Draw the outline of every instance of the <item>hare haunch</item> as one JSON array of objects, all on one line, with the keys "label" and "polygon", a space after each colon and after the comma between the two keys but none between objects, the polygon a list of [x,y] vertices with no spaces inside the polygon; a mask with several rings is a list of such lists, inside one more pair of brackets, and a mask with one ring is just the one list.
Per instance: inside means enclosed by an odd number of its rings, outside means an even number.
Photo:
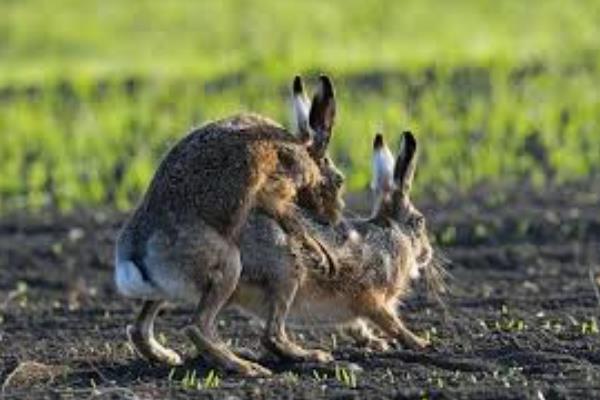
[{"label": "hare haunch", "polygon": [[[387,347],[383,338],[376,338],[365,324],[374,325],[387,336],[413,348],[425,348],[428,342],[412,333],[402,322],[396,311],[397,302],[407,294],[411,280],[417,278],[423,269],[431,268],[432,248],[428,240],[423,215],[412,205],[409,196],[416,160],[416,142],[412,134],[406,132],[403,136],[403,148],[395,163],[392,157],[381,157],[383,151],[389,153],[380,134],[375,138],[374,173],[378,178],[377,189],[379,196],[371,218],[346,221],[350,234],[318,221],[307,212],[298,215],[299,221],[311,235],[323,244],[322,249],[335,259],[338,267],[334,275],[319,273],[313,264],[317,258],[303,244],[303,239],[288,233],[270,216],[258,210],[252,212],[242,231],[240,244],[242,265],[241,278],[228,302],[229,306],[236,307],[266,320],[266,326],[262,342],[265,347],[279,356],[295,360],[327,361],[332,359],[330,354],[321,350],[307,350],[290,340],[286,334],[285,323],[319,325],[355,325],[363,338],[378,341],[381,348]],[[136,323],[129,331],[137,333],[131,340],[142,355],[150,360],[171,362],[181,360],[172,350],[166,349],[154,340],[153,321],[164,300],[148,300]],[[220,342],[218,346],[204,339],[198,328],[191,326],[185,329],[199,350],[223,366],[248,374],[270,373],[261,366],[241,359]],[[200,318],[195,320],[202,326],[207,323]],[[207,302],[202,301],[201,307],[212,306]]]}]

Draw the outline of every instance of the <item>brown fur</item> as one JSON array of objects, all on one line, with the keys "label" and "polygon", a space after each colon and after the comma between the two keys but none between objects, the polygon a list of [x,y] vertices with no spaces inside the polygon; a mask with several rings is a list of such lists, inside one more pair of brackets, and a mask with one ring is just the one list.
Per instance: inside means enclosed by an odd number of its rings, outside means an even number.
[{"label": "brown fur", "polygon": [[[265,347],[279,356],[301,361],[310,360],[322,362],[332,360],[331,354],[320,350],[306,350],[294,343],[286,334],[285,323],[328,325],[350,324],[358,327],[357,338],[387,349],[387,343],[372,333],[366,323],[374,325],[388,337],[399,340],[407,346],[419,349],[428,345],[427,341],[417,336],[407,329],[396,312],[395,305],[408,292],[414,267],[427,265],[432,255],[424,225],[412,223],[420,215],[410,202],[407,191],[410,187],[415,154],[414,150],[401,154],[396,165],[402,165],[394,178],[396,185],[392,192],[384,193],[374,212],[375,217],[367,220],[349,220],[350,234],[328,224],[322,224],[307,211],[297,214],[298,221],[336,260],[338,269],[334,275],[321,273],[315,266],[319,258],[310,249],[306,248],[302,239],[286,233],[272,217],[258,211],[252,213],[241,235],[241,258],[243,266],[239,282],[227,303],[265,319],[267,323],[263,338]],[[255,365],[240,361],[241,365],[251,365],[241,371],[247,373],[266,372]],[[221,357],[222,365],[230,365],[231,358]],[[218,351],[207,348],[214,355]],[[156,354],[165,352],[157,348]]]},{"label": "brown fur", "polygon": [[320,173],[318,167],[300,142],[277,124],[255,115],[241,115],[212,123],[194,131],[172,148],[160,165],[142,202],[129,222],[129,226],[139,234],[142,243],[154,229],[171,230],[185,220],[198,219],[213,227],[225,237],[236,239],[250,209],[255,206],[262,208],[276,216],[283,215],[293,202],[298,187],[308,191],[320,184]]},{"label": "brown fur", "polygon": [[[194,314],[193,324],[184,330],[200,351],[208,352],[218,363],[247,374],[263,374],[264,368],[242,360],[229,351],[219,338],[215,328],[216,317],[236,288],[241,273],[239,235],[251,209],[260,209],[279,223],[282,228],[320,258],[320,267],[327,262],[317,243],[306,235],[296,216],[295,201],[329,223],[335,223],[342,203],[319,199],[324,195],[338,199],[343,178],[331,163],[323,161],[331,134],[335,107],[333,87],[329,78],[322,76],[310,110],[309,135],[299,139],[269,119],[253,114],[243,114],[208,124],[192,132],[175,145],[162,161],[143,200],[123,229],[117,241],[115,277],[119,291],[126,296],[154,302],[166,299],[195,301],[198,305]],[[151,339],[151,323],[143,322],[154,318],[154,308],[148,305],[137,323],[131,330],[133,343]],[[175,359],[170,351],[149,345],[139,351],[168,363]],[[304,194],[301,198],[297,196],[299,189]],[[336,269],[329,260],[330,269]]]}]

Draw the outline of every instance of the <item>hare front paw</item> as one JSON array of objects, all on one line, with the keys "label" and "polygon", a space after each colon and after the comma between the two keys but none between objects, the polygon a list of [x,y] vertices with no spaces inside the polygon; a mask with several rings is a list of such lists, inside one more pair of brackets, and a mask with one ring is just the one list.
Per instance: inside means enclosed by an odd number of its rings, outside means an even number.
[{"label": "hare front paw", "polygon": [[267,377],[272,375],[272,371],[265,367],[257,363],[252,362],[248,361],[243,361],[239,366],[238,372],[245,376],[252,377]]},{"label": "hare front paw", "polygon": [[414,350],[423,350],[429,348],[432,344],[430,340],[418,336],[414,336],[407,340],[405,344],[410,348]]},{"label": "hare front paw", "polygon": [[377,351],[383,352],[388,351],[390,347],[387,341],[383,339],[375,337],[369,339],[366,345],[367,348]]},{"label": "hare front paw", "polygon": [[328,363],[333,361],[334,359],[333,355],[329,352],[321,350],[306,350],[306,358],[305,356],[306,361],[311,361],[321,363]]}]

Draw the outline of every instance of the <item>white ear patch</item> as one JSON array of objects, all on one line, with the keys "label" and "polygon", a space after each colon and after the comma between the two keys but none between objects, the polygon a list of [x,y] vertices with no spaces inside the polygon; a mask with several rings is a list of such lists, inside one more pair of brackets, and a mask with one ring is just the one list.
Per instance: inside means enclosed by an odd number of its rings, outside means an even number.
[{"label": "white ear patch", "polygon": [[294,121],[292,125],[295,127],[297,134],[304,134],[310,132],[309,123],[309,115],[310,105],[308,100],[303,93],[297,93],[293,95],[292,103],[293,107],[292,109]]},{"label": "white ear patch", "polygon": [[372,159],[372,164],[373,176],[371,184],[371,188],[377,194],[390,191],[393,189],[393,181],[394,159],[388,147],[385,145],[374,151]]}]

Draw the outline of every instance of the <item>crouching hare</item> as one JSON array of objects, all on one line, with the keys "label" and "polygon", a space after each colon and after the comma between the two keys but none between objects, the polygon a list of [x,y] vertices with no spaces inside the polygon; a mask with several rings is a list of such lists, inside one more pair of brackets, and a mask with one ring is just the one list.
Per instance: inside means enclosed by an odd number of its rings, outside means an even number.
[{"label": "crouching hare", "polygon": [[367,326],[374,325],[388,337],[414,349],[421,349],[428,346],[429,342],[411,332],[397,314],[396,305],[409,292],[411,281],[424,274],[433,288],[440,287],[438,266],[432,263],[433,251],[428,238],[424,217],[414,206],[409,197],[416,165],[417,143],[412,133],[405,132],[402,137],[402,150],[395,162],[381,135],[375,136],[373,162],[377,199],[371,218],[346,220],[349,233],[319,223],[306,211],[302,221],[310,235],[316,239],[335,261],[337,268],[334,275],[324,275],[311,265],[315,259],[308,250],[297,249],[299,241],[283,232],[272,219],[258,213],[253,214],[242,235],[241,247],[243,268],[241,281],[230,303],[266,319],[267,324],[263,341],[265,347],[281,356],[294,359],[329,360],[331,356],[319,350],[304,350],[288,338],[285,332],[285,321],[302,325],[351,325],[360,327],[357,332],[368,342],[376,341],[379,348],[387,348],[387,343],[381,338],[376,338]]},{"label": "crouching hare", "polygon": [[[402,150],[395,163],[381,136],[377,136],[374,143],[374,167],[379,197],[371,218],[348,220],[349,233],[318,221],[308,212],[303,212],[298,219],[309,233],[322,245],[321,249],[334,259],[338,268],[333,275],[320,273],[313,265],[319,259],[304,244],[303,239],[287,233],[271,216],[257,210],[252,212],[242,232],[240,246],[243,267],[240,280],[227,304],[267,320],[262,342],[267,349],[281,357],[298,361],[331,361],[333,356],[325,351],[304,349],[286,335],[286,320],[294,325],[350,325],[360,328],[353,330],[367,342],[376,342],[379,348],[387,349],[387,342],[382,338],[376,337],[368,327],[373,325],[389,337],[415,349],[425,348],[430,343],[409,330],[397,314],[396,305],[408,292],[411,280],[417,278],[424,271],[427,278],[438,276],[431,262],[433,251],[427,237],[424,217],[411,203],[409,195],[415,169],[417,144],[413,134],[404,133]],[[153,339],[153,322],[163,301],[147,301],[136,323],[136,331],[144,333],[134,343],[141,354],[150,359],[162,361],[175,354],[170,350],[165,349]],[[270,373],[259,365],[240,359],[222,345],[217,349],[204,347],[204,351],[223,366],[248,374]]]},{"label": "crouching hare", "polygon": [[[332,133],[335,111],[335,98],[333,85],[328,77],[322,75],[311,105],[307,100],[300,77],[295,77],[293,84],[293,96],[299,135],[295,136],[271,120],[254,114],[243,114],[208,124],[190,133],[172,148],[160,164],[143,199],[116,239],[115,281],[119,292],[127,297],[147,300],[140,316],[155,314],[162,300],[194,302],[198,304],[192,324],[186,331],[199,349],[205,350],[224,363],[250,373],[263,369],[241,361],[218,339],[215,327],[215,318],[237,287],[242,268],[240,260],[239,241],[240,232],[246,223],[250,210],[259,209],[272,218],[289,234],[297,238],[315,254],[324,256],[319,244],[306,235],[295,214],[294,201],[318,215],[320,220],[335,224],[341,212],[342,203],[338,194],[344,178],[328,158],[326,150]],[[129,329],[130,337],[147,356],[172,364],[182,362],[177,354],[162,348],[148,335],[148,325],[138,324]],[[323,256],[320,264],[332,262]]]}]

